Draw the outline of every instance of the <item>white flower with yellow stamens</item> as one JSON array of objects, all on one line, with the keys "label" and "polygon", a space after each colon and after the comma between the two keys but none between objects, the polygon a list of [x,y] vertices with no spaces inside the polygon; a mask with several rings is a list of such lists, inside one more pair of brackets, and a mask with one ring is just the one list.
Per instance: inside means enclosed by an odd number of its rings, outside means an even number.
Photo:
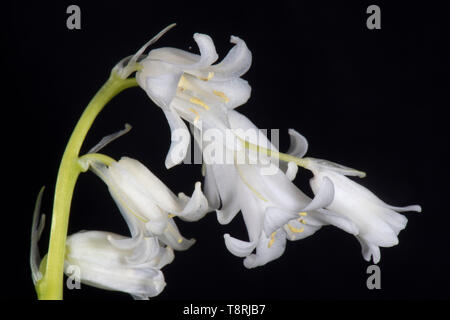
[{"label": "white flower with yellow stamens", "polygon": [[182,193],[177,196],[160,180],[149,170],[138,161],[124,156],[118,161],[111,160],[103,161],[96,155],[89,154],[82,157],[80,161],[85,168],[89,167],[106,183],[113,198],[117,204],[132,233],[132,239],[117,241],[139,241],[139,237],[157,236],[162,242],[176,250],[186,250],[194,243],[194,239],[189,240],[181,236],[175,223],[172,218],[176,216],[187,221],[196,221],[203,217],[209,210],[207,201],[201,190],[201,183],[197,182],[191,199]]},{"label": "white flower with yellow stamens", "polygon": [[[140,67],[136,74],[137,81],[152,100],[164,111],[172,131],[172,143],[165,164],[169,168],[181,162],[186,155],[190,140],[190,136],[183,119],[199,127],[201,122],[205,129],[213,128],[221,130],[230,129],[226,116],[228,111],[246,102],[250,96],[251,89],[247,82],[240,78],[250,68],[252,57],[244,41],[232,35],[231,40],[235,45],[220,63],[212,65],[218,58],[212,39],[208,35],[196,33],[194,37],[200,51],[200,55],[195,54],[174,48],[160,48],[151,50],[146,58],[139,62]],[[141,54],[145,49],[146,45],[136,54]]]},{"label": "white flower with yellow stamens", "polygon": [[[333,195],[333,188],[331,183],[326,180],[319,194],[313,199],[309,198],[290,181],[295,177],[295,166],[288,165],[285,172],[276,166],[271,174],[263,174],[263,165],[259,163],[253,164],[236,162],[232,164],[205,164],[205,194],[211,207],[216,209],[218,220],[221,224],[228,224],[241,210],[247,229],[249,241],[244,241],[231,237],[228,233],[224,236],[227,249],[236,256],[245,257],[244,264],[248,269],[263,265],[281,256],[285,250],[286,237],[291,240],[300,239],[312,234],[323,225],[331,224],[339,227],[355,235],[357,231],[353,223],[344,217],[331,214],[321,209],[332,201]],[[277,150],[248,118],[233,110],[228,113],[228,118],[231,128],[239,137],[239,132],[248,132],[253,129],[258,134],[247,136],[249,142],[255,145],[268,146],[275,151]],[[305,139],[293,130],[290,129],[292,152],[300,156],[306,152],[307,143]],[[275,228],[271,228],[290,212],[296,214],[298,219],[285,220]],[[259,156],[247,150],[250,158]],[[229,152],[238,153],[239,151],[225,149]]]}]

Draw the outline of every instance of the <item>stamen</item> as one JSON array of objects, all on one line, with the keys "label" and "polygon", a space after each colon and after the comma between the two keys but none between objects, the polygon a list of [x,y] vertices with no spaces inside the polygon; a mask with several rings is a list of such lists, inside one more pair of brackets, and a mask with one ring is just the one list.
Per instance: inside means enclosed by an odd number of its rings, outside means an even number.
[{"label": "stamen", "polygon": [[176,216],[173,214],[168,214],[168,218],[172,218]]},{"label": "stamen", "polygon": [[292,226],[289,224],[287,224],[288,227],[290,231],[296,233],[300,233],[304,231],[304,230],[303,226],[302,228],[296,228]]},{"label": "stamen", "polygon": [[226,94],[220,91],[213,90],[213,93],[221,98],[227,103],[229,102],[229,98],[226,95]]},{"label": "stamen", "polygon": [[196,116],[194,120],[194,124],[197,124],[198,121],[200,116],[198,112],[194,109],[193,108],[189,108],[188,110],[194,113]]},{"label": "stamen", "polygon": [[300,218],[299,217],[298,221],[303,224],[306,225],[307,224],[305,220]]},{"label": "stamen", "polygon": [[208,72],[208,74],[206,78],[203,77],[199,77],[199,79],[204,81],[208,81],[214,77],[214,72]]},{"label": "stamen", "polygon": [[277,232],[276,231],[272,233],[270,237],[271,237],[271,238],[268,244],[268,248],[272,248],[271,247],[273,244],[275,240],[275,236]]},{"label": "stamen", "polygon": [[183,241],[182,237],[181,239],[180,237],[177,242],[180,243]]},{"label": "stamen", "polygon": [[200,106],[206,109],[206,110],[210,110],[210,107],[205,103],[201,100],[197,98],[193,98],[195,97],[189,99],[190,102]]},{"label": "stamen", "polygon": [[307,216],[307,212],[299,212],[298,214],[301,216]]}]

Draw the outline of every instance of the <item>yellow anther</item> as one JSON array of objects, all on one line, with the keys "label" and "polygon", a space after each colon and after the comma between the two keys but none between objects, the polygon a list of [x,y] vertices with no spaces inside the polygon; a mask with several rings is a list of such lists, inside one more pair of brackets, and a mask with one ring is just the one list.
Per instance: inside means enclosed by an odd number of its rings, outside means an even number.
[{"label": "yellow anther", "polygon": [[213,90],[213,93],[221,98],[227,103],[229,102],[229,99],[224,92]]},{"label": "yellow anther", "polygon": [[306,221],[303,219],[299,218],[298,221],[301,223],[306,225]]},{"label": "yellow anther", "polygon": [[182,238],[179,238],[177,242],[180,243],[183,241]]},{"label": "yellow anther", "polygon": [[303,226],[302,228],[297,228],[293,227],[289,224],[287,224],[288,227],[290,231],[296,233],[300,233],[304,231],[304,230]]},{"label": "yellow anther", "polygon": [[194,109],[193,108],[189,108],[188,110],[194,113],[196,116],[194,120],[194,124],[196,124],[198,121],[200,116],[198,112]]},{"label": "yellow anther", "polygon": [[298,214],[301,216],[307,216],[307,212],[299,212]]},{"label": "yellow anther", "polygon": [[210,110],[210,107],[205,103],[201,100],[197,98],[194,97],[189,99],[190,102],[200,106],[206,109],[206,110]]},{"label": "yellow anther", "polygon": [[176,216],[173,214],[168,214],[168,218],[172,218]]},{"label": "yellow anther", "polygon": [[214,77],[214,72],[208,72],[208,74],[206,78],[204,77],[199,77],[200,80],[207,81]]},{"label": "yellow anther", "polygon": [[268,244],[268,249],[269,247],[270,249],[273,244],[275,240],[276,231],[272,233],[270,237],[271,237],[271,238]]}]

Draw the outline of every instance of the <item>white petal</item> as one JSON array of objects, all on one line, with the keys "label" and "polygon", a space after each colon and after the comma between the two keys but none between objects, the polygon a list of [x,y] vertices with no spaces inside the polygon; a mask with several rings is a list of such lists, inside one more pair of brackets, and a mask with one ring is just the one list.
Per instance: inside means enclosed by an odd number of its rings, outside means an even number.
[{"label": "white petal", "polygon": [[202,69],[208,67],[217,60],[218,56],[216,52],[214,44],[210,36],[204,34],[194,33],[194,39],[199,47],[200,55],[195,54],[175,48],[159,48],[151,51],[146,59],[152,61],[163,61],[177,67],[178,69],[186,71],[194,71],[197,69]]},{"label": "white petal", "polygon": [[307,160],[307,166],[315,175],[319,172],[325,172],[331,171],[338,174],[345,176],[352,176],[365,177],[365,173],[361,171],[335,163],[327,160],[308,157]]},{"label": "white petal", "polygon": [[155,267],[155,264],[153,260],[157,257],[161,249],[159,243],[158,239],[155,237],[147,237],[141,241],[137,247],[133,249],[133,254],[124,258],[127,263],[132,265],[143,264],[150,261],[152,262],[152,267]]},{"label": "white petal", "polygon": [[164,267],[166,265],[171,263],[174,259],[174,253],[172,248],[168,246],[160,249],[160,252],[157,258],[156,259],[157,264],[154,266],[159,269],[160,269]]},{"label": "white petal", "polygon": [[306,154],[308,147],[308,143],[305,137],[303,136],[295,130],[293,129],[289,129],[288,132],[290,136],[290,146],[287,152],[287,153],[296,157],[301,158]]},{"label": "white petal", "polygon": [[209,210],[208,203],[206,198],[203,194],[201,190],[201,184],[202,183],[198,182],[195,184],[195,188],[194,192],[190,198],[186,197],[183,193],[180,200],[185,203],[184,209],[180,212],[175,213],[177,216],[186,221],[197,221],[205,216],[205,215]]},{"label": "white petal", "polygon": [[252,252],[255,248],[257,243],[253,242],[243,241],[230,236],[229,234],[224,234],[224,236],[225,244],[228,250],[234,255],[240,257],[245,257],[251,254]]},{"label": "white petal", "polygon": [[127,170],[117,162],[110,165],[108,169],[103,170],[103,172],[100,176],[108,186],[112,196],[127,221],[131,229],[136,229],[135,222],[131,221],[137,219],[143,222],[147,222],[149,228],[154,234],[160,234],[167,224],[167,213],[163,212],[154,202],[150,196],[147,188],[141,184],[136,183],[136,178],[133,173]]},{"label": "white petal", "polygon": [[231,36],[230,42],[236,45],[230,50],[226,56],[220,63],[209,68],[210,71],[214,72],[214,76],[213,81],[223,81],[228,79],[233,78],[239,77],[247,72],[251,65],[252,61],[252,56],[250,51],[247,47],[244,41],[239,38],[235,36]]},{"label": "white petal", "polygon": [[282,229],[278,229],[276,233],[271,235],[272,236],[267,237],[264,232],[261,235],[260,239],[256,248],[256,254],[248,255],[244,260],[244,266],[249,269],[264,265],[271,261],[277,259],[284,253],[286,245],[286,234]]},{"label": "white petal", "polygon": [[376,265],[380,260],[381,256],[379,247],[365,240],[364,238],[357,236],[357,238],[361,245],[362,249],[362,254],[365,260],[369,262],[372,258],[374,260],[373,261]]},{"label": "white petal", "polygon": [[164,62],[148,60],[143,62],[143,69],[136,74],[136,79],[139,85],[145,90],[147,94],[155,104],[164,109],[167,109],[170,105],[176,93],[178,83],[183,72],[180,70]]},{"label": "white petal", "polygon": [[239,185],[235,185],[239,178],[236,172],[234,165],[223,164],[225,165],[210,165],[214,174],[215,181],[217,182],[217,186],[220,195],[222,206],[217,212],[217,219],[220,224],[228,224],[236,215],[240,211],[239,191]]},{"label": "white petal", "polygon": [[210,208],[214,209],[218,209],[220,205],[220,199],[219,194],[212,167],[209,165],[204,165],[205,169],[205,172],[204,193],[208,201]]},{"label": "white petal", "polygon": [[214,44],[210,36],[205,34],[195,33],[194,38],[199,48],[200,54],[200,59],[197,63],[190,65],[186,65],[182,67],[187,71],[206,68],[216,61],[218,57]]},{"label": "white petal", "polygon": [[293,181],[294,180],[296,176],[298,171],[298,167],[297,164],[291,161],[287,163],[287,168],[285,173],[287,178],[291,181]]},{"label": "white petal", "polygon": [[265,202],[260,199],[253,194],[248,188],[240,194],[241,199],[241,210],[243,217],[247,230],[250,241],[255,242],[260,238],[264,222]]},{"label": "white petal", "polygon": [[[251,143],[257,145],[270,149],[277,150],[275,147],[261,130],[255,125],[244,115],[234,110],[230,110],[228,113],[228,117],[231,127],[235,133],[239,135],[241,139],[245,139]],[[246,136],[242,135],[242,134],[250,133]]]},{"label": "white petal", "polygon": [[108,235],[107,240],[114,246],[119,249],[124,250],[130,250],[136,248],[143,240],[144,242],[144,234],[143,232],[139,232],[136,236],[130,238],[128,237]]},{"label": "white petal", "polygon": [[334,186],[331,180],[327,177],[323,177],[318,189],[316,193],[315,191],[315,196],[311,202],[304,208],[300,211],[305,211],[307,212],[312,210],[316,210],[320,208],[324,208],[328,206],[332,203],[334,196]]},{"label": "white petal", "polygon": [[179,231],[173,219],[169,219],[169,222],[164,233],[158,236],[160,241],[171,247],[175,250],[182,251],[189,249],[195,242],[195,239],[187,239],[182,236]]},{"label": "white petal", "polygon": [[155,175],[145,166],[137,160],[123,156],[118,162],[121,167],[132,175],[136,182],[140,187],[159,207],[168,212],[172,212],[181,211],[182,208],[176,195]]},{"label": "white petal", "polygon": [[169,124],[171,131],[171,145],[165,161],[165,165],[167,169],[169,169],[183,161],[187,154],[188,149],[190,145],[190,135],[186,125],[177,113],[171,107],[170,110],[163,110],[165,114]]}]

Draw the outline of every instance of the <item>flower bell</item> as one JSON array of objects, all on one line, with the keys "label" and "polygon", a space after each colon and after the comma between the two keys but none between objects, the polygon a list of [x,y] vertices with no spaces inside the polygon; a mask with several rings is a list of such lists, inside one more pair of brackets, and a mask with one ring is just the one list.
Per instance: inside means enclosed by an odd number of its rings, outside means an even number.
[{"label": "flower bell", "polygon": [[[357,231],[353,223],[347,218],[329,213],[321,209],[331,202],[333,195],[333,188],[331,183],[324,184],[319,194],[313,199],[309,198],[290,181],[295,177],[296,166],[286,165],[283,172],[278,166],[270,164],[272,173],[264,174],[264,166],[260,163],[250,164],[250,158],[247,162],[227,164],[205,164],[205,193],[211,207],[216,209],[218,221],[222,224],[228,224],[241,210],[247,229],[249,241],[238,240],[228,234],[224,235],[226,247],[233,254],[240,257],[244,257],[244,267],[251,268],[261,266],[281,256],[285,250],[286,238],[290,240],[298,240],[311,235],[323,225],[331,224],[339,227],[354,235]],[[231,127],[236,133],[253,131],[258,133],[249,139],[251,144],[264,146],[269,145],[271,150],[276,150],[254,124],[247,118],[236,111],[232,110],[228,114],[228,119]],[[293,130],[289,130],[292,140],[290,151],[302,157],[306,152],[307,144],[306,139]],[[261,156],[248,152],[249,158]],[[228,152],[237,152],[228,149]]]},{"label": "flower bell", "polygon": [[138,161],[124,156],[118,161],[107,163],[97,160],[95,156],[83,156],[82,165],[91,168],[107,185],[112,196],[119,208],[130,229],[134,240],[140,237],[157,236],[162,242],[176,250],[186,250],[194,243],[194,239],[188,240],[182,236],[172,218],[176,216],[187,221],[196,221],[203,217],[209,210],[207,201],[201,190],[201,183],[197,182],[191,198],[182,193],[177,196],[160,180],[149,170]]},{"label": "flower bell", "polygon": [[407,218],[397,212],[412,211],[421,212],[421,207],[417,205],[398,207],[391,206],[385,203],[369,190],[346,177],[347,176],[358,176],[363,177],[364,173],[325,160],[308,158],[308,168],[313,172],[314,176],[309,182],[314,193],[317,193],[325,179],[329,179],[332,183],[335,191],[333,200],[327,208],[333,212],[349,219],[357,226],[359,231],[356,236],[362,247],[362,253],[365,260],[370,261],[372,258],[374,263],[378,263],[380,259],[380,252],[379,247],[390,247],[398,244],[398,233],[405,228],[407,223]]},{"label": "flower bell", "polygon": [[244,41],[232,35],[231,42],[235,45],[220,63],[212,65],[218,58],[212,39],[208,35],[196,33],[194,37],[200,51],[200,55],[195,54],[174,48],[160,48],[151,50],[146,58],[140,62],[141,67],[136,74],[136,79],[138,83],[146,92],[155,104],[162,108],[168,120],[172,133],[172,143],[166,158],[166,167],[169,168],[181,162],[186,155],[190,140],[189,132],[182,119],[185,120],[200,128],[200,120],[205,129],[212,128],[223,130],[230,128],[226,117],[227,111],[246,103],[250,96],[251,88],[246,81],[240,78],[249,69],[252,59],[251,54]]},{"label": "flower bell", "polygon": [[[141,239],[146,244],[126,249],[116,246],[110,239],[125,240],[125,237],[108,232],[98,231],[83,231],[70,235],[67,239],[66,244],[65,273],[69,275],[76,268],[75,279],[88,285],[107,290],[119,291],[129,293],[136,299],[142,300],[159,295],[166,285],[163,274],[160,269],[174,259],[172,248],[160,246],[157,238],[151,238]],[[140,261],[135,261],[137,256]]]}]

